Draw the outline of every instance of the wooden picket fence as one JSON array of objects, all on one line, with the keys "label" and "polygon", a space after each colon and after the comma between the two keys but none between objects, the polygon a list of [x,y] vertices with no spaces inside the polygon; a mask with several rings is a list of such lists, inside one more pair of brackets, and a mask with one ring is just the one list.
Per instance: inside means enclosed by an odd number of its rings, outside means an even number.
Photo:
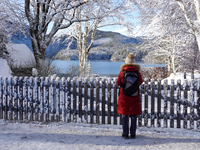
[{"label": "wooden picket fence", "polygon": [[[16,121],[30,121],[53,122],[77,122],[101,124],[121,124],[121,118],[122,116],[117,113],[117,103],[119,87],[116,84],[116,78],[105,78],[101,79],[97,78],[84,79],[56,78],[56,79],[32,77],[0,77],[0,119]],[[138,126],[174,128],[196,129],[200,129],[200,80],[190,80],[192,81],[185,80],[183,84],[179,81],[175,84],[173,79],[170,81],[166,80],[162,84],[161,80],[154,81],[153,78],[150,83],[146,78],[140,88],[140,96],[141,100],[142,114],[138,116]]]}]

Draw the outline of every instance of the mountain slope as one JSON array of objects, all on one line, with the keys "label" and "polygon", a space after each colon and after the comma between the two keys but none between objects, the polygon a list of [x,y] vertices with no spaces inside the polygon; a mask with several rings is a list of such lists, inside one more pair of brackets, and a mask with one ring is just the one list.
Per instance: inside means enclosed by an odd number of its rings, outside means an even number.
[{"label": "mountain slope", "polygon": [[[121,49],[122,50],[121,46],[122,47],[126,47],[126,48],[127,49],[132,49],[127,51],[133,51],[133,45],[138,44],[142,41],[138,38],[134,38],[128,37],[118,33],[112,32],[101,31],[97,30],[95,38],[95,43],[94,41],[93,47],[90,53],[89,54],[88,59],[92,60],[95,59],[111,59],[112,55],[117,51]],[[58,52],[62,51],[66,51],[66,47],[67,48],[69,43],[71,42],[69,49],[72,50],[70,55],[66,56],[66,59],[71,59],[71,56],[76,59],[78,58],[77,54],[75,51],[77,50],[76,39],[73,39],[67,40],[68,36],[66,35],[62,35],[53,42],[51,42],[46,51],[47,56],[48,55],[54,55],[59,54]],[[17,44],[26,44],[32,51],[31,41],[29,37],[22,34],[21,32],[17,31],[12,37],[11,42]],[[62,58],[58,56],[57,57],[58,59],[65,59],[63,55],[66,52],[62,52]],[[88,44],[90,43],[90,39],[89,37]],[[101,56],[97,55],[100,54]],[[127,47],[131,47],[129,48],[127,48]]]}]

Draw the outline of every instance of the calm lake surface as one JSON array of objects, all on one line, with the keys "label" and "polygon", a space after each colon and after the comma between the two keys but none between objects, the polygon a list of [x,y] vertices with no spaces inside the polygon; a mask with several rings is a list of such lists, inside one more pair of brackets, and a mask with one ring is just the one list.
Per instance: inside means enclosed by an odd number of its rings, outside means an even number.
[{"label": "calm lake surface", "polygon": [[[101,76],[116,76],[118,75],[120,71],[120,66],[125,63],[123,62],[115,61],[103,60],[99,61],[100,60],[96,61],[90,61],[93,71],[94,74],[99,74]],[[59,67],[60,68],[62,72],[60,73],[65,73],[68,67],[72,65],[79,65],[79,61],[77,60],[54,60],[53,64],[57,67]],[[146,64],[143,62],[137,62],[136,60],[136,63],[140,65],[142,67],[163,67],[166,65],[164,64]]]}]

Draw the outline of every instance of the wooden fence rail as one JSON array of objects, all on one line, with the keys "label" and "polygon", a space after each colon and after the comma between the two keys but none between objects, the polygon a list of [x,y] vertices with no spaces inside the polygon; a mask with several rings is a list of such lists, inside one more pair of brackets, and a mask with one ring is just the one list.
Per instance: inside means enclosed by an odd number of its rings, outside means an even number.
[{"label": "wooden fence rail", "polygon": [[[59,122],[59,121],[68,122],[78,122],[102,124],[121,124],[121,116],[117,112],[117,103],[119,87],[116,84],[116,78],[104,78],[100,80],[99,78],[85,79],[55,78],[57,79],[30,77],[0,77],[0,119],[9,120],[15,122],[19,120],[24,121]],[[200,129],[200,80],[184,80],[183,84],[179,79],[176,84],[173,79],[170,81],[166,80],[162,81],[160,80],[155,81],[153,78],[150,83],[146,78],[140,88],[142,114],[138,116],[138,126],[174,128],[196,129]]]}]

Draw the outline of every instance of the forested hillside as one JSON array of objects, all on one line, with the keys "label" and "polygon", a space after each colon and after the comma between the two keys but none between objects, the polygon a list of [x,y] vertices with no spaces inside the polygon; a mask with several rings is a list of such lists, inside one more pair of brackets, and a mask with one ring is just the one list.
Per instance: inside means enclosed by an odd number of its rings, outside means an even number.
[{"label": "forested hillside", "polygon": [[[101,31],[98,30],[95,37],[95,41],[91,50],[88,56],[89,61],[90,60],[122,60],[126,57],[129,52],[133,52],[136,56],[136,60],[141,60],[144,54],[138,49],[136,48],[141,42],[142,44],[142,40],[140,37],[134,38],[128,37],[118,33]],[[67,35],[62,35],[58,37],[48,46],[46,53],[47,57],[49,55],[56,55],[56,59],[69,60],[77,60],[78,58],[78,52],[77,48],[76,39],[72,38],[69,39]],[[29,37],[18,31],[13,35],[11,39],[12,43],[21,44],[26,44],[32,51],[31,41]]]}]

